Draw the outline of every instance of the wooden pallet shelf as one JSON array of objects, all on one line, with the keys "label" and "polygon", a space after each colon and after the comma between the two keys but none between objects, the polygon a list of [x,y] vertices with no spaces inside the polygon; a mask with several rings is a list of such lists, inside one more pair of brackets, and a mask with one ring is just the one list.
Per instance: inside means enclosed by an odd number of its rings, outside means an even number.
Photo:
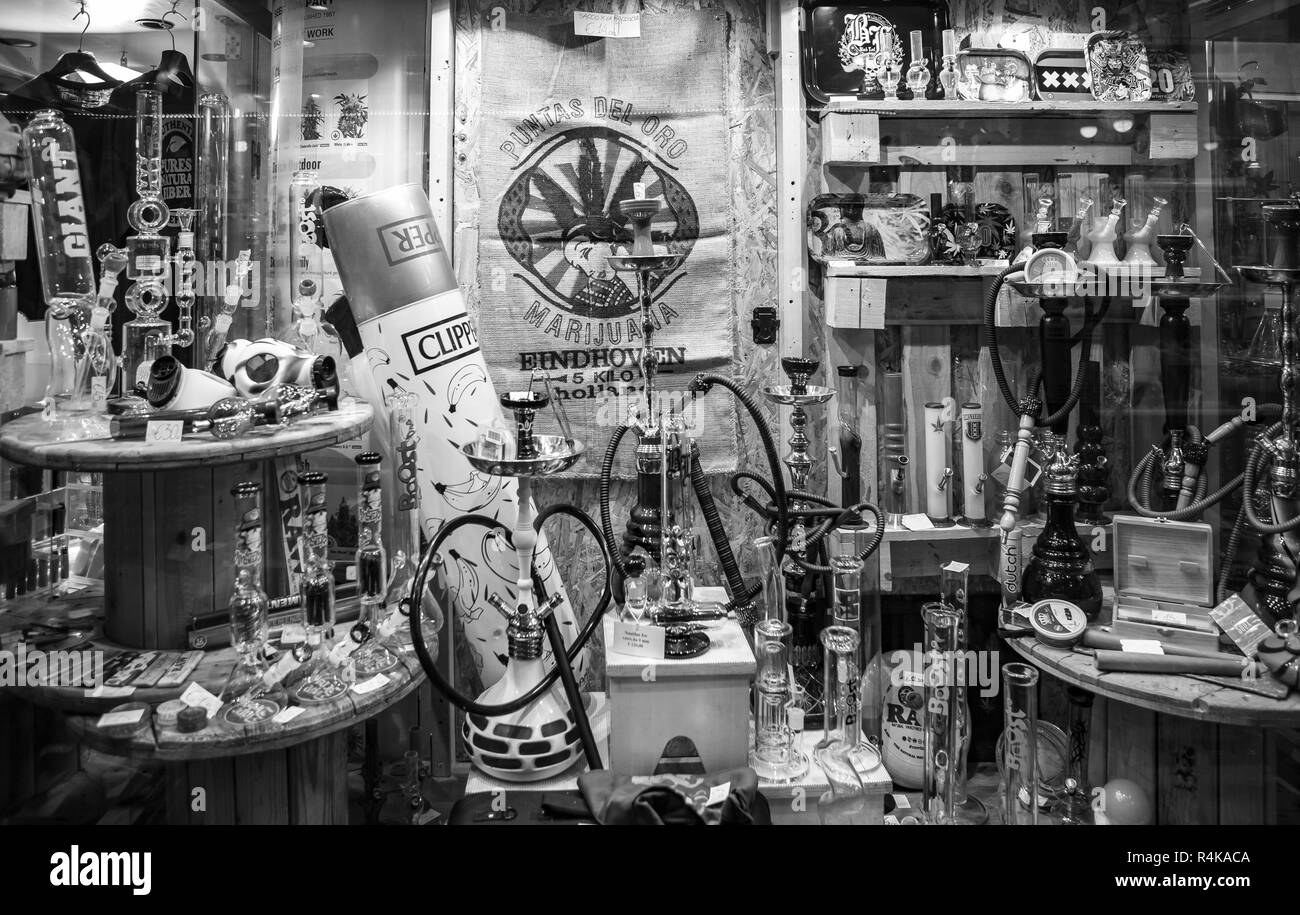
[{"label": "wooden pallet shelf", "polygon": [[867,101],[856,99],[833,99],[819,112],[820,116],[836,113],[871,113],[886,117],[1003,117],[1024,118],[1045,115],[1104,115],[1124,112],[1137,114],[1164,113],[1196,113],[1197,102],[1122,102],[1104,103],[1091,98],[1075,100],[1040,101],[1008,103],[956,100]]}]

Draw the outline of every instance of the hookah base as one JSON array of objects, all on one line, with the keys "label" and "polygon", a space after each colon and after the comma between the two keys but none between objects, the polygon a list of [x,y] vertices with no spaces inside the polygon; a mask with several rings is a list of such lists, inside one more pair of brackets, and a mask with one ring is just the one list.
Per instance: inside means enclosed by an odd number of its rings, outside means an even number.
[{"label": "hookah base", "polygon": [[751,748],[748,757],[748,764],[755,772],[760,780],[772,784],[788,784],[798,781],[806,775],[810,767],[809,757],[802,752],[792,751],[785,762],[777,762],[763,758],[758,751]]},{"label": "hookah base", "polygon": [[951,516],[937,517],[926,514],[926,516],[936,528],[945,528],[954,526],[954,521]]},{"label": "hookah base", "polygon": [[686,626],[670,625],[664,627],[666,631],[665,644],[665,658],[683,660],[700,656],[709,650],[711,643],[707,632],[693,629]]}]

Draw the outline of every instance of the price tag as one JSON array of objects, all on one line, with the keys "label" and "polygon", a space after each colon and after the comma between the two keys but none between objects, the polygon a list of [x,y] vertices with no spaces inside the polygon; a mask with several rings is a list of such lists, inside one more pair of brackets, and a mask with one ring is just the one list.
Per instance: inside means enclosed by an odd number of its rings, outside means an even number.
[{"label": "price tag", "polygon": [[364,695],[377,690],[389,683],[389,678],[384,674],[378,673],[366,680],[352,685],[352,691],[359,695]]},{"label": "price tag", "polygon": [[205,708],[210,718],[214,718],[221,708],[223,704],[221,700],[197,682],[191,682],[189,686],[184,690],[179,698],[187,706]]},{"label": "price tag", "polygon": [[732,782],[728,781],[710,788],[708,798],[706,803],[706,807],[710,807],[724,803],[729,796]]},{"label": "price tag", "polygon": [[182,441],[183,429],[183,420],[152,420],[147,423],[145,441],[149,444],[174,444]]},{"label": "price tag", "polygon": [[901,522],[904,529],[913,531],[926,530],[931,530],[935,528],[933,523],[928,516],[923,513],[904,515]]},{"label": "price tag", "polygon": [[1159,610],[1152,610],[1151,617],[1154,622],[1158,622],[1183,626],[1187,624],[1187,617],[1185,613],[1175,611]]},{"label": "price tag", "polygon": [[633,182],[633,197],[637,200],[642,200],[646,199],[646,186],[644,182]]},{"label": "price tag", "polygon": [[140,721],[145,711],[142,707],[118,712],[111,712],[101,715],[97,722],[97,726],[101,728],[134,724]]},{"label": "price tag", "polygon": [[89,698],[118,698],[127,697],[133,694],[136,688],[133,686],[117,687],[101,685],[91,690],[87,694]]},{"label": "price tag", "polygon": [[345,580],[349,582],[355,582],[357,579],[357,569],[355,564],[350,564],[345,569]]},{"label": "price tag", "polygon": [[1158,640],[1138,639],[1121,639],[1121,650],[1125,652],[1158,655],[1164,655],[1162,646]]},{"label": "price tag", "polygon": [[305,712],[305,708],[301,706],[290,706],[282,710],[272,717],[272,722],[279,724],[286,724]]},{"label": "price tag", "polygon": [[292,623],[284,626],[281,631],[279,641],[282,646],[296,645],[306,641],[306,633],[305,626],[300,623]]},{"label": "price tag", "polygon": [[901,793],[894,793],[892,796],[895,803],[895,808],[901,810],[910,808],[910,804],[907,797]]},{"label": "price tag", "polygon": [[608,38],[639,38],[641,34],[640,14],[604,13],[574,11],[574,25],[575,35]]},{"label": "price tag", "polygon": [[659,660],[665,658],[665,631],[662,627],[620,622],[614,622],[613,627],[613,640],[612,651],[627,655]]}]

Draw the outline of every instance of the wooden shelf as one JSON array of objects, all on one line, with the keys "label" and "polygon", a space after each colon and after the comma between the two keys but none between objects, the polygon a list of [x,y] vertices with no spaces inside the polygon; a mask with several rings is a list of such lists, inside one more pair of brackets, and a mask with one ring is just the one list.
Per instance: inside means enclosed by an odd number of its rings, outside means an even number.
[{"label": "wooden shelf", "polygon": [[882,145],[878,163],[830,155],[823,161],[826,166],[852,166],[875,165],[900,166],[964,166],[999,167],[1040,165],[1098,165],[1126,167],[1134,164],[1135,158],[1131,145],[1077,143],[1073,144],[908,145]]},{"label": "wooden shelf", "polygon": [[867,101],[846,98],[831,100],[820,112],[821,116],[832,113],[873,113],[881,116],[910,118],[963,116],[968,117],[1032,117],[1046,115],[1079,116],[1112,114],[1121,112],[1138,113],[1193,113],[1197,111],[1197,102],[1120,102],[1104,103],[1091,98],[1075,100],[1041,101],[1006,103],[959,100]]},{"label": "wooden shelf", "polygon": [[885,265],[859,264],[849,260],[827,260],[824,264],[827,276],[838,277],[882,278],[907,278],[974,279],[995,277],[1006,268],[1007,263],[990,261],[972,266],[932,264],[918,265]]}]

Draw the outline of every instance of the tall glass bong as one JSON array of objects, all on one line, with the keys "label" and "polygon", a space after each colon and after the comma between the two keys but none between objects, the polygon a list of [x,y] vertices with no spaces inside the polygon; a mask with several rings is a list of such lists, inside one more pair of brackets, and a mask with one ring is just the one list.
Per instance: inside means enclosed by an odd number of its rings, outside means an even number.
[{"label": "tall glass bong", "polygon": [[327,489],[328,477],[324,472],[306,471],[298,475],[302,508],[302,528],[299,541],[302,565],[299,586],[306,635],[305,642],[295,649],[295,657],[302,663],[304,678],[293,687],[293,694],[299,702],[322,702],[342,694],[348,688],[338,674],[339,662],[333,657],[332,640],[335,618],[335,586],[332,560],[329,556]]},{"label": "tall glass bong", "polygon": [[1036,669],[1025,663],[1009,663],[1002,667],[1002,681],[1004,712],[1003,765],[1004,779],[1002,791],[1004,825],[1038,825],[1037,730],[1037,691],[1039,674]]},{"label": "tall glass bong", "polygon": [[96,296],[91,249],[73,131],[55,110],[40,110],[23,132],[23,146],[31,192],[36,246],[46,307],[46,326],[51,362],[43,416],[49,422],[66,422],[80,419],[93,406],[88,372],[77,370],[86,357],[86,345],[81,333],[89,329]]},{"label": "tall glass bong", "polygon": [[399,665],[399,659],[389,646],[396,646],[393,628],[386,618],[385,603],[387,597],[388,557],[382,541],[382,458],[377,452],[365,452],[356,457],[358,472],[358,490],[356,508],[358,531],[356,563],[360,616],[350,635],[360,645],[351,655],[358,678],[366,678],[392,669]]},{"label": "tall glass bong", "polygon": [[233,488],[235,518],[233,563],[235,570],[235,587],[229,602],[229,616],[232,646],[236,653],[236,663],[222,691],[221,698],[226,703],[249,705],[260,699],[267,690],[266,678],[269,668],[264,654],[268,639],[268,599],[262,584],[263,534],[262,488],[259,483],[248,481],[236,484]]},{"label": "tall glass bong", "polygon": [[858,663],[859,633],[849,627],[833,625],[823,629],[819,637],[824,649],[823,678],[824,736],[815,749],[815,757],[828,781],[829,790],[819,797],[818,812],[821,823],[835,825],[866,824],[866,793],[853,758],[858,746],[858,716],[860,712]]},{"label": "tall glass bong", "polygon": [[959,823],[957,808],[960,770],[964,763],[961,748],[961,713],[957,669],[960,662],[960,633],[962,621],[959,613],[941,603],[931,602],[924,605],[923,612],[925,628],[923,732],[925,764],[923,790],[923,808],[928,823],[935,825],[955,825]]},{"label": "tall glass bong", "polygon": [[789,709],[792,698],[792,673],[790,655],[791,626],[780,619],[761,619],[754,626],[754,646],[757,663],[754,696],[754,743],[749,755],[749,763],[761,779],[770,782],[791,782],[801,777],[808,771],[809,761],[797,744],[798,735],[789,723]]}]

